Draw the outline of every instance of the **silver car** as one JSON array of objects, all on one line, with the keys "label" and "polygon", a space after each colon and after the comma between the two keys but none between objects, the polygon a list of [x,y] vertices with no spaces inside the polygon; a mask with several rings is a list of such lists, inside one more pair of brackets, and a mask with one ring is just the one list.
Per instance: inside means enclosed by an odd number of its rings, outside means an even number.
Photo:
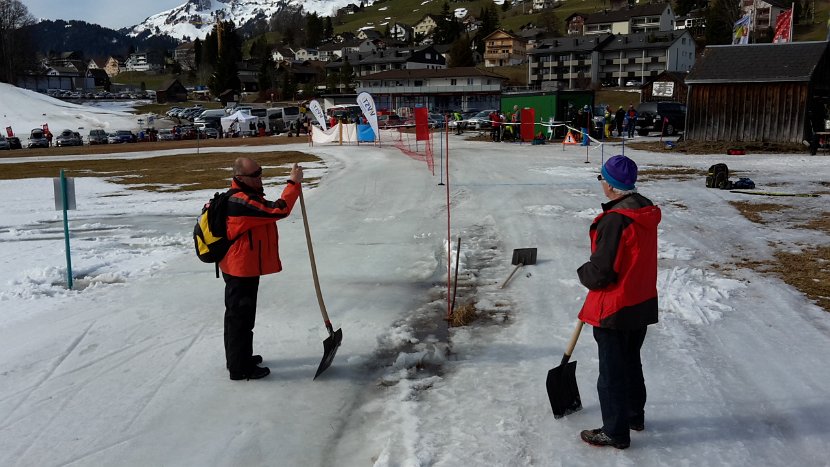
[{"label": "silver car", "polygon": [[5,136],[0,135],[0,150],[10,150],[11,146],[9,142],[6,138]]}]

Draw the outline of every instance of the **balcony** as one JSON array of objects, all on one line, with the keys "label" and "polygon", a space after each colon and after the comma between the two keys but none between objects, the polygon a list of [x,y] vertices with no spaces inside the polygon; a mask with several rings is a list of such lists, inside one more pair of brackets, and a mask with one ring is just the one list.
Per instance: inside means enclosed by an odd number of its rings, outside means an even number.
[{"label": "balcony", "polygon": [[507,52],[485,52],[484,57],[485,60],[509,60],[514,54]]},{"label": "balcony", "polygon": [[501,93],[501,86],[497,84],[489,85],[458,85],[428,86],[368,86],[364,87],[360,86],[356,87],[358,92],[367,92],[371,94],[420,94],[427,95],[432,94],[451,93],[455,94],[464,93]]}]

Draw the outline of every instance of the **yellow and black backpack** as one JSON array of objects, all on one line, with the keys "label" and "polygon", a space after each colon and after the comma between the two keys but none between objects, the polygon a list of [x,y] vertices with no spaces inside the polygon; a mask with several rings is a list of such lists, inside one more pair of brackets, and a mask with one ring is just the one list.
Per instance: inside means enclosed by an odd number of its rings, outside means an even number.
[{"label": "yellow and black backpack", "polygon": [[216,192],[212,199],[205,204],[194,228],[193,235],[197,257],[204,263],[216,263],[216,276],[219,277],[219,271],[218,264],[224,257],[235,240],[227,238],[227,207],[228,199],[241,190],[231,189],[223,193]]}]

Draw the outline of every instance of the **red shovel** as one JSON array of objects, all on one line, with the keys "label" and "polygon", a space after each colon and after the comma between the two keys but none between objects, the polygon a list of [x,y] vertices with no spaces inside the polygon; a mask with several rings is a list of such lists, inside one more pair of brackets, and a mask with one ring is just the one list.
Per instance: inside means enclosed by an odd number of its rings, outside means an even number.
[{"label": "red shovel", "polygon": [[302,189],[301,187],[299,196],[301,207],[306,238],[314,283],[317,299],[325,325],[330,335],[323,342],[324,350],[324,354],[316,372],[314,378],[315,379],[332,364],[335,355],[342,341],[342,329],[334,330],[328,316],[321,292],[308,222]]}]

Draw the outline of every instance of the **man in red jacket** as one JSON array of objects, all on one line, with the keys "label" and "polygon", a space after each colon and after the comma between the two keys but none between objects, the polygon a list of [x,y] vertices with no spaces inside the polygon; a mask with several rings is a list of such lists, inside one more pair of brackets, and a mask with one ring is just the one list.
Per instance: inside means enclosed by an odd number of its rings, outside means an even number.
[{"label": "man in red jacket", "polygon": [[303,170],[299,165],[294,164],[280,199],[273,201],[265,200],[262,182],[262,169],[255,160],[247,158],[239,158],[234,162],[231,189],[237,191],[228,199],[227,214],[227,238],[234,240],[232,246],[219,264],[226,285],[225,292],[224,339],[227,368],[231,380],[260,379],[270,374],[269,368],[257,366],[263,361],[261,355],[253,355],[252,345],[258,287],[260,276],[280,272],[282,268],[278,250],[278,234],[276,221],[289,215],[300,194]]},{"label": "man in red jacket", "polygon": [[601,169],[600,181],[605,195],[610,201],[602,205],[603,212],[597,216],[590,228],[591,250],[590,260],[577,269],[580,282],[590,290],[578,318],[592,327],[599,353],[599,376],[597,384],[603,423],[601,428],[581,431],[581,439],[589,444],[624,449],[630,445],[630,430],[640,431],[644,430],[644,411],[646,392],[640,356],[640,350],[645,338],[647,326],[657,322],[657,227],[661,219],[661,210],[648,199],[638,193],[635,184],[637,177],[637,166],[630,158],[618,155],[608,159]]}]

